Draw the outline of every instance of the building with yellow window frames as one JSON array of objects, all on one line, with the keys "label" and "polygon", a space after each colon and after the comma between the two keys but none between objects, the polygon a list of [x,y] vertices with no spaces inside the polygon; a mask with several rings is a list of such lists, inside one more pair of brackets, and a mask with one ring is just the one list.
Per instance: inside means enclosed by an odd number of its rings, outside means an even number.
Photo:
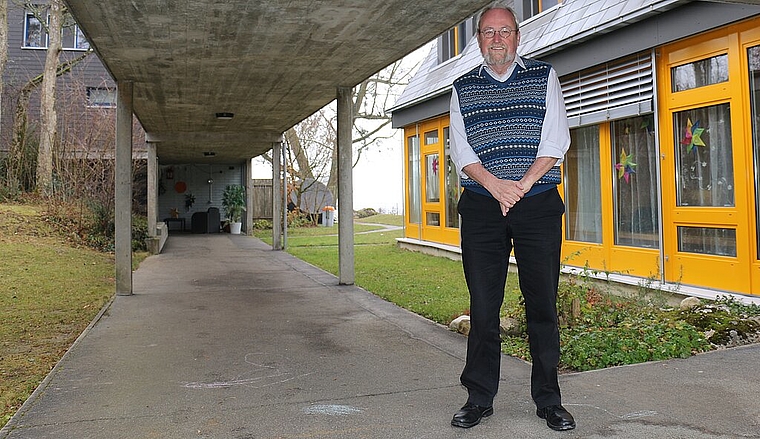
[{"label": "building with yellow window frames", "polygon": [[[588,268],[625,283],[654,285],[707,298],[731,292],[753,300],[760,297],[760,6],[747,2],[566,0],[520,22],[520,55],[550,62],[558,72],[570,122],[572,143],[562,168],[563,183],[560,189],[565,201],[563,256],[567,269]],[[483,61],[474,36],[474,20],[468,20],[442,36],[392,110],[394,127],[404,129],[405,167],[405,236],[402,245],[456,252],[459,244],[459,222],[456,205],[460,189],[448,152],[448,108],[452,81]]]}]

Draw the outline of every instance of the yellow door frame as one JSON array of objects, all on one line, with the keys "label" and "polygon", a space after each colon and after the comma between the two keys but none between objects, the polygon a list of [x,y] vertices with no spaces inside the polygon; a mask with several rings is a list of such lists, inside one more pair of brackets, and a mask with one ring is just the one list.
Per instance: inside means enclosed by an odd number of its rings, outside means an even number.
[{"label": "yellow door frame", "polygon": [[[410,191],[414,190],[421,191],[421,186],[416,188],[410,187],[410,182],[412,170],[409,163],[410,151],[410,139],[417,137],[418,144],[421,144],[419,125],[416,124],[405,127],[404,132],[404,179],[405,195],[404,206],[405,204],[404,219],[405,231],[404,235],[406,238],[421,239],[421,234],[422,230],[421,223],[416,223],[411,221],[411,196]],[[421,197],[420,193],[417,194]]]},{"label": "yellow door frame", "polygon": [[[743,101],[743,108],[750,109],[751,105],[748,86],[749,82],[749,74],[748,49],[760,45],[760,19],[756,19],[739,28],[740,60],[741,82],[744,86],[745,91],[742,95]],[[750,271],[751,294],[760,294],[760,262],[757,238],[759,231],[753,209],[748,209],[749,217],[748,221],[749,227],[749,236],[755,239],[750,239],[750,258],[751,262]],[[745,154],[746,163],[750,164],[747,168],[747,181],[755,182],[757,178],[752,171],[754,160],[754,145],[750,143],[754,136],[752,123],[745,123],[745,138],[748,139]],[[754,184],[749,184],[747,205],[757,208],[756,204],[758,199],[757,189]],[[751,117],[751,111],[746,111],[746,117]]]},{"label": "yellow door frame", "polygon": [[[750,197],[753,191],[748,182],[752,182],[751,153],[747,145],[752,144],[747,136],[745,104],[746,86],[740,79],[747,76],[742,73],[742,56],[738,35],[741,25],[707,33],[662,47],[658,70],[659,124],[661,151],[661,176],[662,180],[664,272],[666,281],[694,285],[743,293],[750,293],[750,269],[751,251],[755,247],[750,240],[751,208],[754,204]],[[730,114],[734,178],[734,206],[726,207],[698,206],[676,206],[676,151],[674,147],[677,136],[673,126],[673,115],[681,111],[711,106],[720,104],[730,104]],[[734,229],[736,233],[736,257],[722,256],[679,251],[678,230],[680,226]],[[671,68],[723,54],[728,56],[728,81],[672,93]]]}]

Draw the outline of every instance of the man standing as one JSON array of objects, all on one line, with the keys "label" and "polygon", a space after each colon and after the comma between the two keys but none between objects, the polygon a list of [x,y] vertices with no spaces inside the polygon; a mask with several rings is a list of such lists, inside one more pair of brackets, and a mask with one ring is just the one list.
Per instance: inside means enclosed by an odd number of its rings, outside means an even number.
[{"label": "man standing", "polygon": [[552,429],[561,431],[575,428],[575,420],[562,405],[558,381],[559,335],[556,306],[561,244],[561,218],[564,212],[564,205],[556,187],[560,180],[559,166],[571,142],[565,108],[557,74],[550,65],[534,60],[521,58],[515,53],[521,38],[514,10],[506,6],[495,4],[485,8],[478,21],[478,40],[484,63],[456,80],[452,92],[450,119],[453,160],[460,174],[463,191],[458,206],[461,217],[461,243],[463,267],[470,295],[471,329],[469,333],[466,364],[460,378],[469,395],[467,402],[454,416],[451,422],[456,427],[470,428],[494,412],[492,406],[499,385],[501,348],[499,314],[503,299],[510,254],[513,250],[517,261],[519,281],[524,298],[532,361],[531,396],[537,407],[536,413]]}]

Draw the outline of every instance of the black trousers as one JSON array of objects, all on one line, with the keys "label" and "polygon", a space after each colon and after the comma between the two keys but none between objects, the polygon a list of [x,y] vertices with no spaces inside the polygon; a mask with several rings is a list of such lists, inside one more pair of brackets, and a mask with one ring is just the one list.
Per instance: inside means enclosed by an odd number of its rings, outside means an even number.
[{"label": "black trousers", "polygon": [[561,245],[561,219],[564,212],[564,204],[556,188],[521,200],[503,217],[498,202],[493,198],[466,189],[459,200],[458,209],[461,216],[461,243],[463,267],[470,295],[471,328],[468,339],[466,364],[461,376],[461,382],[469,391],[469,402],[482,406],[491,406],[498,390],[500,371],[501,345],[499,326],[510,253],[513,249],[517,263],[519,282],[525,301],[527,324],[532,359],[531,396],[538,408],[562,403],[558,381],[559,335],[556,307]]}]

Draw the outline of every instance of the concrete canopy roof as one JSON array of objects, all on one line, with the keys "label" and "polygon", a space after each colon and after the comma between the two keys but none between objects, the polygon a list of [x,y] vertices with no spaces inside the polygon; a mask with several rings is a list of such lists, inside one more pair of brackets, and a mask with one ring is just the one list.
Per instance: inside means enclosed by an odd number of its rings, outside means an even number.
[{"label": "concrete canopy roof", "polygon": [[[381,2],[362,0],[113,0],[95,2],[90,0],[65,0],[72,14],[115,81],[131,81],[134,85],[134,112],[144,128],[150,141],[156,142],[160,163],[224,162],[240,162],[268,151],[282,133],[334,99],[337,87],[352,87],[473,14],[488,2],[483,0],[390,0]],[[218,120],[214,115],[219,112],[235,113],[233,120]],[[204,158],[204,151],[215,151],[215,158]]]}]

